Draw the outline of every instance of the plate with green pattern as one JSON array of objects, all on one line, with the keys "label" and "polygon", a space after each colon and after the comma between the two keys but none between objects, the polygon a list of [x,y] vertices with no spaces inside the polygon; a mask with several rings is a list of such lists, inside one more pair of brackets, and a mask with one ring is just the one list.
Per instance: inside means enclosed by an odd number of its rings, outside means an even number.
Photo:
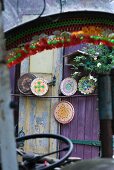
[{"label": "plate with green pattern", "polygon": [[96,87],[96,81],[94,79],[90,79],[90,77],[88,76],[84,76],[86,77],[83,77],[79,80],[78,85],[78,90],[83,94],[89,94],[93,93]]},{"label": "plate with green pattern", "polygon": [[33,80],[31,84],[31,90],[34,95],[38,96],[42,96],[46,94],[48,90],[48,86],[47,81],[42,78],[37,78]]}]

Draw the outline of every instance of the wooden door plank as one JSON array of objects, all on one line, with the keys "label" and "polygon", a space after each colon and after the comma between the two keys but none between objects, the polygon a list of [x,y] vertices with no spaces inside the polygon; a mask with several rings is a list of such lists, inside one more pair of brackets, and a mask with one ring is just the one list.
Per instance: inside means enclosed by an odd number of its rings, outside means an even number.
[{"label": "wooden door plank", "polygon": [[[62,79],[63,67],[63,48],[58,49],[60,50],[56,49],[54,49],[53,52],[53,59],[52,74],[52,79],[54,75],[56,78],[56,82],[55,86],[52,86],[51,89],[51,93],[52,91],[51,95],[53,96],[57,96],[59,95],[59,91],[60,83]],[[60,128],[59,123],[55,120],[54,115],[54,110],[56,105],[59,101],[61,99],[55,98],[51,98],[50,111],[50,116],[49,121],[50,127],[49,132],[52,133],[56,134],[60,133]],[[51,152],[55,150],[56,150],[57,145],[57,141],[53,139],[50,139],[49,144],[49,151]],[[56,156],[55,154],[54,156]]]},{"label": "wooden door plank", "polygon": [[[42,99],[38,97],[35,96],[30,98],[31,97],[21,97],[22,101],[20,104],[19,123],[20,121],[19,126],[20,131],[23,127],[24,132],[27,136],[28,134],[41,133],[49,133],[49,129],[50,129],[49,125],[50,125],[49,121],[50,115],[50,106],[51,100],[49,99]],[[49,151],[49,143],[46,139],[44,143],[44,140],[32,140],[27,142],[26,141],[24,149],[27,151],[32,151],[40,153],[44,153]],[[50,88],[47,94],[47,95],[51,96],[51,90]],[[51,75],[48,75],[46,78],[50,80],[51,79]],[[21,106],[24,104],[24,105],[22,108]],[[40,76],[41,78],[41,75]]]},{"label": "wooden door plank", "polygon": [[[92,134],[92,140],[98,140],[99,142],[100,138],[99,140],[100,134],[100,125],[99,118],[98,107],[98,103],[97,96],[94,96],[93,99],[93,104],[94,102],[92,113],[93,111],[93,118],[94,122],[93,120]],[[98,147],[92,147],[92,158],[99,157],[99,152],[100,148]]]},{"label": "wooden door plank", "polygon": [[[73,102],[72,102],[72,98],[65,98],[65,100],[71,102],[69,103],[73,103],[74,102],[75,103],[74,107],[75,113],[73,118],[72,121],[67,124],[63,124],[63,126],[61,123],[61,132],[60,133],[65,136],[72,140],[76,140],[77,138],[77,134],[78,130],[77,132],[78,125],[77,121],[78,123],[78,104],[77,106],[78,102],[78,98],[76,96],[75,101],[73,98]],[[72,154],[72,156],[78,156],[77,153],[77,145],[74,144],[74,148]],[[61,157],[63,155],[61,152]]]},{"label": "wooden door plank", "polygon": [[[74,98],[71,98],[70,102],[71,102],[74,108],[75,112],[75,114],[73,120],[71,121],[70,130],[71,128],[70,132],[71,130],[70,137],[70,138],[76,140],[78,135],[78,115],[79,111],[78,102],[78,97]],[[74,144],[74,148],[73,151],[72,156],[77,157],[78,157],[77,152],[77,145]]]},{"label": "wooden door plank", "polygon": [[[91,140],[92,138],[92,133],[93,119],[93,115],[92,108],[94,104],[92,101],[92,97],[90,96],[86,96],[88,97],[85,97],[86,102],[85,113],[85,123],[84,136],[84,140]],[[91,146],[84,146],[84,159],[91,159]]]},{"label": "wooden door plank", "polygon": [[[77,130],[78,128],[78,132],[77,139],[80,140],[84,140],[84,132],[85,128],[84,130],[85,126],[85,109],[86,105],[85,98],[81,97],[78,97],[78,108],[79,106],[78,111],[78,118],[77,116],[78,122],[78,126]],[[83,159],[84,157],[83,153],[84,151],[84,146],[82,145],[77,145],[77,155]]]}]

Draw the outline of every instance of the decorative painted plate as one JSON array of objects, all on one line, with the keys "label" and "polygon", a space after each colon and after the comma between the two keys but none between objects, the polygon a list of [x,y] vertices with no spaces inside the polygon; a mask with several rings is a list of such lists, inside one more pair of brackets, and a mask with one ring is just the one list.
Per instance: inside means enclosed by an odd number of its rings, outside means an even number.
[{"label": "decorative painted plate", "polygon": [[18,88],[21,93],[26,94],[32,94],[30,86],[31,86],[31,82],[37,77],[33,74],[31,73],[25,73],[27,74],[23,74],[18,80]]},{"label": "decorative painted plate", "polygon": [[31,84],[31,89],[32,93],[36,95],[37,96],[42,96],[46,94],[48,90],[48,86],[47,81],[42,78],[37,78],[33,80]]},{"label": "decorative painted plate", "polygon": [[81,93],[84,94],[89,94],[94,92],[96,86],[96,82],[95,79],[90,79],[90,78],[88,75],[87,77],[83,77],[79,80],[78,84],[78,88]]},{"label": "decorative painted plate", "polygon": [[74,108],[72,104],[70,102],[66,101],[62,101],[58,103],[54,111],[54,115],[56,120],[60,123],[64,124],[68,123],[73,119],[74,115]]},{"label": "decorative painted plate", "polygon": [[77,89],[77,83],[75,79],[70,77],[65,78],[62,82],[61,81],[60,88],[62,93],[67,96],[70,96],[76,93]]}]

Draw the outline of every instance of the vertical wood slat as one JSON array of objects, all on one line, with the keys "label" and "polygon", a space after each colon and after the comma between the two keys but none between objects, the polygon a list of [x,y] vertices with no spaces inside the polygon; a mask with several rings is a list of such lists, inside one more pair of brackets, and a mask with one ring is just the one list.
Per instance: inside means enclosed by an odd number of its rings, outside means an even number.
[{"label": "vertical wood slat", "polygon": [[[86,97],[86,99],[84,100],[86,100],[85,115],[85,123],[84,136],[84,140],[87,140],[92,139],[92,129],[93,119],[92,104],[92,97]],[[84,146],[84,158],[89,159],[91,155],[91,148],[92,150],[91,146]]]},{"label": "vertical wood slat", "polygon": [[[84,131],[85,135],[84,140],[91,140],[89,139],[93,140],[93,137],[96,139],[94,140],[100,140],[96,138],[98,138],[98,133],[97,136],[94,134],[95,136],[93,136],[93,132],[94,129],[93,128],[97,129],[96,128],[94,125],[93,127],[94,123],[94,114],[96,114],[96,113],[93,108],[96,101],[93,99],[96,97],[92,96],[88,96],[87,98],[86,96],[87,103],[86,101],[86,105],[85,116],[86,114],[85,119],[85,133]],[[92,150],[94,153],[94,148],[93,148],[90,146],[85,146],[84,149],[84,158],[89,159],[91,155],[91,159],[92,157]],[[97,151],[97,155],[93,155],[96,156],[98,156],[98,152]],[[98,151],[98,147],[97,150]],[[98,125],[98,122],[97,123]]]},{"label": "vertical wood slat", "polygon": [[[78,114],[77,112],[78,116],[77,117],[78,121],[77,119],[78,123],[77,121],[78,125],[78,129],[77,127],[78,131],[77,134],[78,132],[77,139],[79,140],[83,140],[84,138],[84,133],[85,119],[85,106],[86,104],[84,98],[80,97],[78,99]],[[77,145],[77,156],[81,157],[83,160],[84,156],[83,154],[84,150],[84,146],[82,145]],[[74,106],[74,103],[73,104]]]},{"label": "vertical wood slat", "polygon": [[[57,77],[56,78],[56,85],[54,86],[52,86],[52,91],[51,95],[54,96],[58,96],[59,92],[59,90],[58,90],[60,85],[61,79],[62,81],[63,64],[63,49],[61,48],[58,50],[54,50],[53,53],[53,74],[52,72],[53,76]],[[56,105],[59,101],[59,99],[58,98],[54,99],[52,97],[50,107],[50,121],[49,119],[50,123],[49,121],[50,125],[50,133],[52,133],[56,134],[60,133],[60,131],[58,123],[55,119],[54,116],[54,110]],[[55,150],[57,146],[57,141],[56,141],[52,139],[50,139],[49,146],[49,150],[50,152],[55,151]]]},{"label": "vertical wood slat", "polygon": [[[78,109],[77,105],[78,101],[78,98],[75,98],[75,102],[74,109],[75,111],[73,120],[67,124],[63,124],[63,126],[61,123],[60,133],[65,136],[69,138],[70,139],[77,139],[77,138],[78,132],[77,134],[78,130],[77,132],[78,125],[77,120],[78,122],[77,116],[78,118],[78,114],[76,113],[78,113]],[[77,147],[76,144],[73,150],[72,156],[76,156],[77,151]],[[66,98],[64,99],[72,103],[72,98]],[[63,156],[63,153],[61,153],[60,156]],[[73,127],[72,125],[73,123]]]},{"label": "vertical wood slat", "polygon": [[[84,112],[85,116],[84,129],[84,140],[90,140],[88,139],[92,138],[92,133],[91,135],[92,131],[92,121],[90,121],[90,117],[92,117],[91,108],[91,100],[90,102],[91,98],[89,97],[90,98],[85,97],[85,104],[86,102],[85,107],[85,114]],[[91,154],[91,146],[84,146],[83,150],[84,148],[84,153],[83,158],[89,159]]]},{"label": "vertical wood slat", "polygon": [[[95,97],[92,97],[93,101],[94,104],[92,109],[93,115],[93,119],[92,126],[93,124],[92,129],[92,140],[101,140],[99,139],[100,137],[100,124],[98,110],[98,101],[97,103],[98,99],[97,96],[93,96]],[[94,158],[100,156],[99,153],[99,149],[100,151],[99,147],[96,147],[92,146],[92,150],[91,157]]]}]

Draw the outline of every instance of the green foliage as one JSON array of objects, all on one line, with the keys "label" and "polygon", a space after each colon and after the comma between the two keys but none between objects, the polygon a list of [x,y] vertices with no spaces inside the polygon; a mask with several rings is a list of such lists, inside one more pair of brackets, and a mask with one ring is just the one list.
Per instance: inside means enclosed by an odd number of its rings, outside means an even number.
[{"label": "green foliage", "polygon": [[74,59],[74,63],[73,68],[75,72],[74,71],[73,77],[75,77],[75,73],[78,72],[82,71],[82,70],[87,72],[88,74],[92,73],[97,74],[101,74],[105,73],[110,72],[111,69],[114,65],[114,49],[110,49],[106,46],[102,45],[98,45],[97,47],[97,45],[87,44],[87,46],[82,48],[81,51],[82,51],[86,54],[88,55],[81,54],[83,55],[77,55]]}]

